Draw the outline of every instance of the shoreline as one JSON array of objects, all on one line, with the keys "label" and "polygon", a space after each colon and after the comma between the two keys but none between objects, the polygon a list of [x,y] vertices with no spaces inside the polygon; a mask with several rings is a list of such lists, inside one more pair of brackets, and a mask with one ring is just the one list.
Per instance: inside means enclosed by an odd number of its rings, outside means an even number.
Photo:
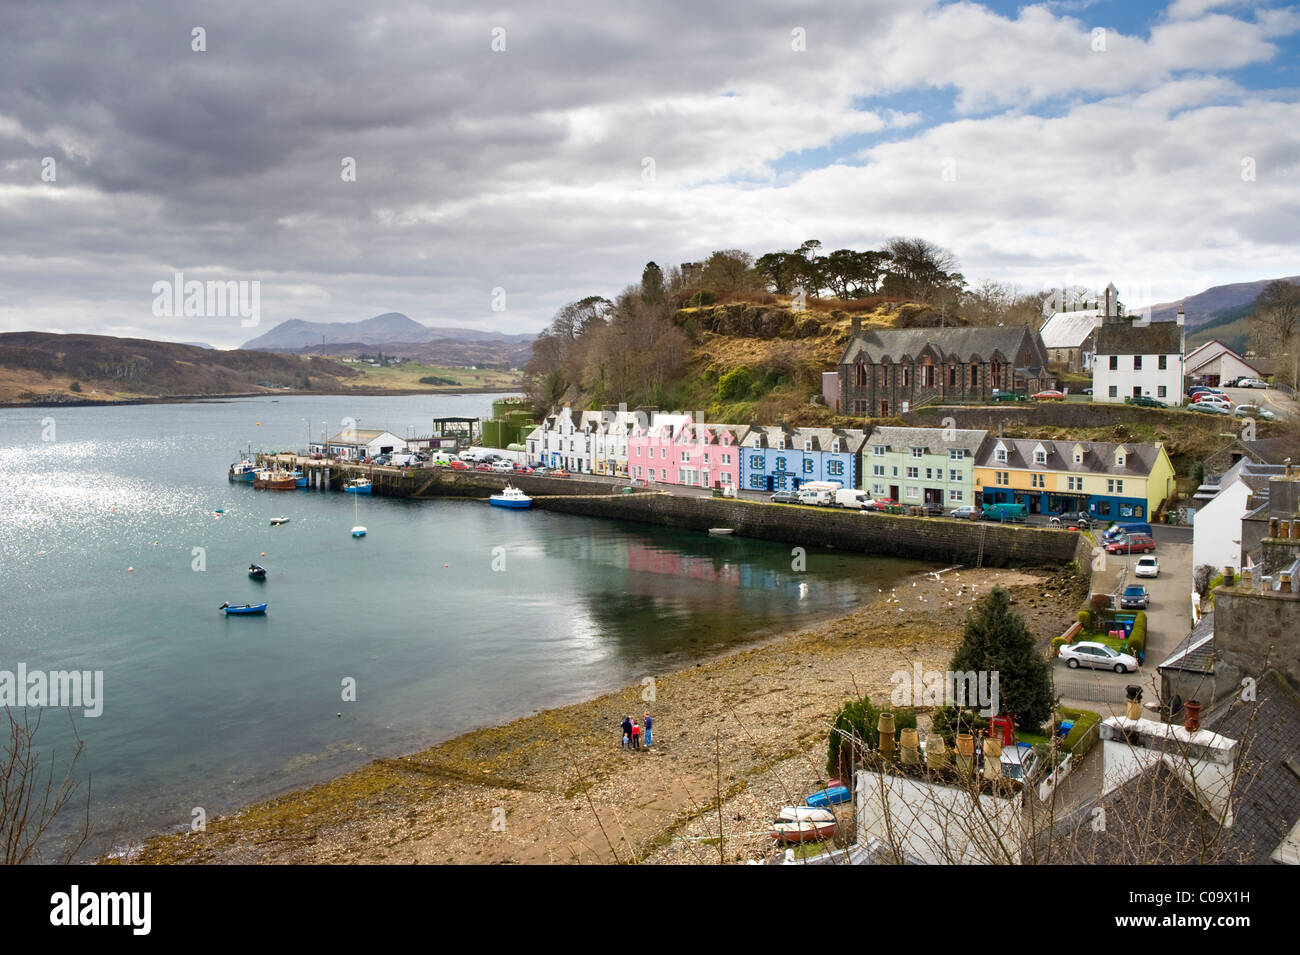
[{"label": "shoreline", "polygon": [[[790,780],[784,800],[792,801],[818,783],[817,762],[825,758],[825,726],[842,700],[868,694],[875,700],[888,699],[889,675],[919,663],[928,668],[945,668],[971,601],[999,582],[1009,587],[1044,648],[1074,614],[1075,594],[1077,582],[1059,571],[986,570],[902,579],[891,596],[881,593],[850,613],[761,639],[757,643],[655,678],[652,688],[636,685],[469,732],[408,756],[376,760],[336,778],[253,804],[208,821],[206,831],[156,834],[113,862],[148,864],[187,863],[515,863],[685,861],[665,854],[680,828],[732,797],[792,759],[804,766],[803,778]],[[648,709],[656,718],[655,746],[649,751],[629,752],[618,745],[618,721]],[[739,851],[756,858],[770,848],[770,840],[756,837]]]},{"label": "shoreline", "polygon": [[280,397],[358,397],[453,396],[479,394],[517,395],[522,389],[478,388],[414,389],[369,389],[364,388],[343,390],[275,391],[197,395],[146,396],[111,400],[97,400],[86,398],[64,401],[32,401],[26,402],[0,401],[0,408],[118,407],[136,405],[211,402],[218,402],[249,398]]}]

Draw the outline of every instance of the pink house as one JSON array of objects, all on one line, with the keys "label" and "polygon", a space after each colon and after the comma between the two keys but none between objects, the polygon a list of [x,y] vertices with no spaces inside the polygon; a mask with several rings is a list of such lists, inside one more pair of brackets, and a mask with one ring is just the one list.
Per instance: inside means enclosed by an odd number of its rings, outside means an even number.
[{"label": "pink house", "polygon": [[706,424],[696,425],[690,415],[658,415],[649,428],[629,438],[628,449],[629,475],[634,479],[643,479],[650,483],[661,483],[700,487],[740,487],[740,446],[747,428],[732,425]]}]

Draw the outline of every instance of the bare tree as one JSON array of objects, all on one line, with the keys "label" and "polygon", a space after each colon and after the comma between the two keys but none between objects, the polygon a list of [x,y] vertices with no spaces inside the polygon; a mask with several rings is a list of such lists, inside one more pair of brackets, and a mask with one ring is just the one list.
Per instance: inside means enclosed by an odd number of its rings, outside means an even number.
[{"label": "bare tree", "polygon": [[20,721],[7,706],[5,712],[9,731],[3,759],[0,763],[0,850],[5,864],[42,863],[69,864],[90,838],[90,778],[86,779],[86,804],[84,817],[55,850],[48,850],[54,822],[70,805],[81,786],[74,769],[84,750],[84,744],[73,725],[75,748],[71,759],[66,763],[61,780],[56,781],[55,758],[51,751],[46,766],[34,741],[41,722],[39,713],[33,722],[24,710]]}]

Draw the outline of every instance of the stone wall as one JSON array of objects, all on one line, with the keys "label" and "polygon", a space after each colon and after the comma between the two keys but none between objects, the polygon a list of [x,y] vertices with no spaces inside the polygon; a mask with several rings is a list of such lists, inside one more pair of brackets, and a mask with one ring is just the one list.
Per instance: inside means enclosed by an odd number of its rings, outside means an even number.
[{"label": "stone wall", "polygon": [[653,493],[628,495],[573,496],[535,499],[534,507],[567,513],[656,524],[705,532],[712,527],[732,528],[736,535],[809,547],[825,547],[964,565],[1023,566],[1060,565],[1075,559],[1085,568],[1091,562],[1091,543],[1080,534],[1066,530],[933,518],[896,516],[838,509]]},{"label": "stone wall", "polygon": [[1281,672],[1293,687],[1300,687],[1300,595],[1257,591],[1236,586],[1215,588],[1215,623],[1216,675],[1225,678],[1223,685],[1238,684],[1242,675],[1260,680],[1267,665]]}]

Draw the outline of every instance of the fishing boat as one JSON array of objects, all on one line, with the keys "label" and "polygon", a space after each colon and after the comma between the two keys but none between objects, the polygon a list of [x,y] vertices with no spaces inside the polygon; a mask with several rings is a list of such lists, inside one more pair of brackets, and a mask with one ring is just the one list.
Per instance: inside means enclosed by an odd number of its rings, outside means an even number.
[{"label": "fishing boat", "polygon": [[532,499],[508,482],[502,492],[491,496],[489,502],[491,506],[513,509],[529,509]]},{"label": "fishing boat", "polygon": [[346,493],[361,494],[368,494],[372,493],[372,482],[367,478],[357,478],[351,480],[346,483],[343,489]]},{"label": "fishing boat", "polygon": [[219,609],[223,610],[226,615],[248,615],[265,614],[267,610],[267,604],[263,603],[254,605],[248,604],[237,606],[233,606],[225,602]]},{"label": "fishing boat", "polygon": [[305,474],[300,469],[296,469],[292,473],[295,479],[296,488],[304,488],[308,487],[308,480]]},{"label": "fishing boat", "polygon": [[276,469],[261,469],[255,478],[253,484],[255,488],[275,490],[292,490],[297,488],[296,480],[292,472]]},{"label": "fishing boat", "polygon": [[270,526],[278,526],[289,522],[291,518],[285,517],[276,517],[270,519]]},{"label": "fishing boat", "polygon": [[823,790],[818,791],[808,796],[806,800],[806,805],[812,807],[823,807],[847,802],[852,798],[848,788],[842,785],[832,785]]},{"label": "fishing boat", "polygon": [[231,465],[228,474],[228,481],[242,483],[253,483],[259,467],[256,463],[242,458],[239,463]]},{"label": "fishing boat", "polygon": [[258,580],[265,580],[266,578],[267,572],[265,568],[254,563],[249,565],[248,574],[251,579]]},{"label": "fishing boat", "polygon": [[779,821],[774,824],[770,833],[771,837],[779,843],[799,843],[819,841],[831,838],[835,833],[837,824],[833,821],[829,822],[799,821]]}]

